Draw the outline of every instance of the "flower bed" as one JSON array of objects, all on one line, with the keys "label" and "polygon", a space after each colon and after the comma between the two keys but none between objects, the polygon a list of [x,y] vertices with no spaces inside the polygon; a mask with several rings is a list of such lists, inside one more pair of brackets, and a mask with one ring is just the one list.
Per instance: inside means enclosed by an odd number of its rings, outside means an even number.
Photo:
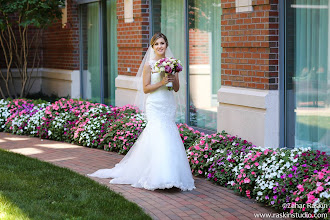
[{"label": "flower bed", "polygon": [[[293,213],[302,213],[306,212],[314,214],[330,213],[330,171],[329,167],[330,157],[323,152],[313,150],[309,148],[289,149],[280,148],[274,149],[265,149],[255,146],[251,143],[238,137],[230,135],[225,132],[207,135],[191,128],[186,124],[178,124],[177,126],[184,145],[193,175],[203,176],[216,184],[230,188],[242,195],[266,204],[275,208]],[[126,154],[133,145],[147,124],[137,108],[129,105],[122,107],[115,107],[84,101],[61,99],[54,103],[30,100],[17,99],[15,100],[0,100],[0,130],[16,134],[22,134],[70,142],[88,147],[99,148],[110,151]]]}]

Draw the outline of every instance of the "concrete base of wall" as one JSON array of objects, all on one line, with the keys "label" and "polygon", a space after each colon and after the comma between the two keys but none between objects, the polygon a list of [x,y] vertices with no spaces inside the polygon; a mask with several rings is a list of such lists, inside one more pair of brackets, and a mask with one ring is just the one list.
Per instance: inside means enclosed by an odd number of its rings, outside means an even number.
[{"label": "concrete base of wall", "polygon": [[80,90],[81,85],[80,82],[80,71],[78,70],[69,70],[55,69],[43,68],[42,71],[42,80],[41,89],[42,93],[49,95],[54,94],[60,97],[64,96],[68,96],[72,98],[79,98],[81,97]]},{"label": "concrete base of wall", "polygon": [[232,135],[236,135],[251,142],[257,146],[277,148],[279,144],[279,92],[277,91],[260,90],[234,87],[222,86],[218,93],[218,100],[219,104],[218,109],[218,114],[217,127],[218,131],[224,130]]},{"label": "concrete base of wall", "polygon": [[[33,86],[31,87],[30,94],[42,92],[43,94],[50,95],[54,94],[60,97],[68,96],[72,98],[81,98],[80,89],[80,70],[67,70],[59,69],[41,68],[37,71],[34,71],[31,76],[31,82],[33,82]],[[19,93],[21,88],[20,76],[17,70],[13,70],[13,77],[15,84],[14,84],[16,92]],[[0,79],[1,88],[5,88],[4,85],[4,80]],[[13,88],[10,92],[14,93]],[[31,72],[30,68],[28,71]]]},{"label": "concrete base of wall", "polygon": [[137,86],[136,77],[134,76],[118,75],[115,81],[116,90],[115,93],[115,105],[121,107],[128,104],[134,104],[135,99],[137,91]]}]

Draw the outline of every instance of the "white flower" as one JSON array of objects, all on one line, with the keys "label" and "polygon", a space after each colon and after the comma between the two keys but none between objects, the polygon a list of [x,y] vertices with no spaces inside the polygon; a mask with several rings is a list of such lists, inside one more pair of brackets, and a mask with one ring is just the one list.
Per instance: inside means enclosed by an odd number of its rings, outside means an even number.
[{"label": "white flower", "polygon": [[259,196],[261,196],[263,194],[260,190],[257,194]]},{"label": "white flower", "polygon": [[323,197],[328,199],[329,197],[330,199],[330,195],[327,191],[323,191],[325,192],[320,193],[320,198],[324,198]]}]

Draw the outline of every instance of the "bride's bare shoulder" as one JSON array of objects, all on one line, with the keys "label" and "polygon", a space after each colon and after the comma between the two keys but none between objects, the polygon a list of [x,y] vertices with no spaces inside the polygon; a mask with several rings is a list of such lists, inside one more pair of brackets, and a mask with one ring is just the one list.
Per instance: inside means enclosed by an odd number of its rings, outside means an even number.
[{"label": "bride's bare shoulder", "polygon": [[147,61],[144,66],[144,70],[151,70],[151,67],[149,63]]}]

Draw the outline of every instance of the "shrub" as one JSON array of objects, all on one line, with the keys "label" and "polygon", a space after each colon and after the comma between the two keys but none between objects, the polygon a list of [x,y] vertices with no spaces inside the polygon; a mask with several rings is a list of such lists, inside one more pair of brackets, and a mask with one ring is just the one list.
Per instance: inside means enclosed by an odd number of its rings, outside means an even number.
[{"label": "shrub", "polygon": [[78,144],[89,147],[100,148],[104,148],[100,143],[103,135],[106,133],[106,127],[108,123],[112,123],[115,119],[115,115],[112,111],[110,107],[103,105],[99,105],[92,108],[76,121],[75,126],[70,129],[74,132],[73,141]]},{"label": "shrub", "polygon": [[3,131],[5,127],[5,123],[6,123],[8,118],[10,115],[10,111],[8,107],[9,103],[9,101],[2,99],[0,101],[0,131]]},{"label": "shrub", "polygon": [[190,147],[193,146],[197,139],[205,135],[203,132],[198,132],[200,131],[195,130],[187,125],[188,124],[179,123],[181,124],[177,124],[178,129],[180,134],[180,136],[182,140],[186,150]]},{"label": "shrub", "polygon": [[[227,186],[228,182],[234,181],[234,172],[231,170],[239,164],[247,153],[251,152],[252,147],[256,147],[249,142],[236,137],[232,140],[232,144],[227,144],[227,147],[222,146],[217,148],[215,155],[207,160],[207,165],[209,168],[206,174],[207,178],[215,183],[223,186]],[[218,144],[222,145],[222,142],[218,142],[214,144]]]},{"label": "shrub", "polygon": [[104,136],[102,141],[101,139],[101,144],[103,144],[105,150],[109,151],[113,151],[117,152],[121,154],[126,154],[130,149],[133,145],[146,126],[146,122],[143,117],[143,116],[139,114],[123,117],[117,120],[110,124],[106,134]]},{"label": "shrub", "polygon": [[[226,147],[231,146],[235,143],[239,143],[242,141],[239,137],[229,135],[223,131],[222,133],[201,136],[199,139],[197,139],[194,145],[188,148],[187,153],[188,158],[192,171],[193,175],[200,175],[207,176],[209,173],[209,169],[212,164],[216,154],[221,152],[221,148],[223,151]],[[248,144],[247,140],[242,142],[244,142]]]},{"label": "shrub", "polygon": [[305,212],[312,213],[330,213],[329,201],[330,199],[330,171],[328,168],[324,168],[311,176],[311,177],[304,179],[297,187],[298,189],[293,192],[293,194],[290,207],[291,207],[290,213],[296,212],[297,213]]}]

